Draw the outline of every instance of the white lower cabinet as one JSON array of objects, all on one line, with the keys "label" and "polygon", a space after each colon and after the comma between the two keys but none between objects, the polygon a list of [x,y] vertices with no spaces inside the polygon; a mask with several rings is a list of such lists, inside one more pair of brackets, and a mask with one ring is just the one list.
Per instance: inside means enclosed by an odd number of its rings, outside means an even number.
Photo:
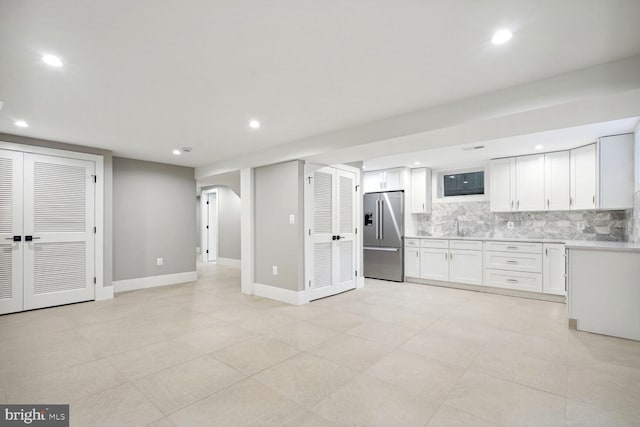
[{"label": "white lower cabinet", "polygon": [[543,293],[562,295],[566,295],[566,288],[565,284],[566,276],[566,265],[565,244],[544,244],[543,249]]},{"label": "white lower cabinet", "polygon": [[419,267],[420,271],[420,278],[443,281],[449,281],[449,262],[448,249],[428,248],[420,248],[420,263]]},{"label": "white lower cabinet", "polygon": [[405,252],[404,256],[405,262],[404,270],[405,277],[420,278],[420,248],[408,246],[409,247],[405,247]]},{"label": "white lower cabinet", "polygon": [[566,295],[565,286],[565,245],[560,243],[546,244],[531,242],[487,241],[432,239],[406,239],[405,244],[405,277],[500,288],[557,295]]},{"label": "white lower cabinet", "polygon": [[541,274],[537,273],[520,272],[516,271],[491,269],[485,269],[485,285],[495,287],[542,293],[542,279]]},{"label": "white lower cabinet", "polygon": [[483,268],[482,251],[466,250],[457,250],[451,249],[449,256],[449,281],[466,284],[481,285],[483,284]]}]

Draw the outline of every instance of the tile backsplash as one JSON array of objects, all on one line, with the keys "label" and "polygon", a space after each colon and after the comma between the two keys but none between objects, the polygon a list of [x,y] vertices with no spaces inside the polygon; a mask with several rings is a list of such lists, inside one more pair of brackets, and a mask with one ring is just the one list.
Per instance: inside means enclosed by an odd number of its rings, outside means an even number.
[{"label": "tile backsplash", "polygon": [[[634,211],[582,211],[494,213],[490,211],[488,200],[480,202],[448,203],[434,203],[431,214],[412,215],[413,226],[419,235],[446,236],[456,236],[455,220],[458,219],[460,234],[464,236],[502,238],[545,238],[552,239],[621,241],[632,240],[639,237],[637,215],[634,226]],[[636,193],[636,206],[640,201],[640,193]]]}]

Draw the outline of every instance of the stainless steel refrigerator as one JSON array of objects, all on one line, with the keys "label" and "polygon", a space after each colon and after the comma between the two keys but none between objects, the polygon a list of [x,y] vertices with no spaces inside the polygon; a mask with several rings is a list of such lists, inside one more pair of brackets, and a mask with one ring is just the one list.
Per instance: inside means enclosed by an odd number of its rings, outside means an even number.
[{"label": "stainless steel refrigerator", "polygon": [[392,192],[370,193],[364,195],[363,208],[364,217],[363,238],[363,249],[364,277],[403,282],[403,241],[404,229],[403,225],[404,213],[404,194],[401,190]]}]

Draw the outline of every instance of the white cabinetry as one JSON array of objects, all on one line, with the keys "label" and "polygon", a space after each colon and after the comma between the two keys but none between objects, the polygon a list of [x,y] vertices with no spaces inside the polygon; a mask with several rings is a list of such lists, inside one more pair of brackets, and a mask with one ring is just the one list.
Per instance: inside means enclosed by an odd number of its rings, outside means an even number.
[{"label": "white cabinetry", "polygon": [[561,295],[566,295],[565,279],[566,275],[565,269],[566,265],[565,244],[543,244],[543,293]]},{"label": "white cabinetry", "polygon": [[405,239],[405,249],[404,260],[405,258],[404,273],[405,277],[420,278],[420,256],[419,239]]},{"label": "white cabinetry", "polygon": [[520,211],[536,211],[545,210],[545,204],[544,181],[545,174],[544,165],[544,154],[536,155],[522,156],[516,158],[516,180],[515,191],[516,195],[515,210]]},{"label": "white cabinetry", "polygon": [[633,133],[599,138],[599,156],[599,209],[633,209],[634,181],[634,138]]},{"label": "white cabinetry", "polygon": [[506,158],[502,159],[491,160],[490,165],[490,209],[494,212],[508,212],[514,210],[515,190],[515,158]]},{"label": "white cabinetry", "polygon": [[492,160],[490,166],[490,202],[491,210],[495,212],[512,211],[536,211],[545,209],[544,179],[545,175],[544,164],[544,154]]},{"label": "white cabinetry", "polygon": [[431,193],[431,170],[427,168],[415,168],[411,170],[411,213],[431,213],[431,204],[432,200]]},{"label": "white cabinetry", "polygon": [[365,172],[363,181],[364,193],[387,191],[395,191],[404,189],[404,168],[395,168],[391,169]]},{"label": "white cabinetry", "polygon": [[506,242],[485,242],[485,257],[484,284],[488,286],[542,293],[542,244],[536,243]]},{"label": "white cabinetry", "polygon": [[449,256],[449,280],[452,282],[467,284],[478,285],[483,285],[483,245],[482,241],[465,240],[451,240],[449,243],[450,247]]},{"label": "white cabinetry", "polygon": [[596,158],[596,144],[591,144],[586,146],[574,149],[570,151],[571,189],[571,209],[575,210],[596,209]]},{"label": "white cabinetry", "polygon": [[544,183],[545,187],[546,205],[546,210],[556,210],[565,211],[570,209],[570,199],[571,195],[570,190],[570,151],[561,151],[559,152],[547,153],[544,155],[545,159],[545,176]]},{"label": "white cabinetry", "polygon": [[422,239],[420,243],[420,278],[443,281],[449,281],[449,244],[448,240]]}]

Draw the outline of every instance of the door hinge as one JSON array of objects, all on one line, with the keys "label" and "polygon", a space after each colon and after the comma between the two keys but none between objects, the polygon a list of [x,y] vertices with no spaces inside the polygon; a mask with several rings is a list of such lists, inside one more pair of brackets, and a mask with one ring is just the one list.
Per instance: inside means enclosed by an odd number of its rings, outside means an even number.
[{"label": "door hinge", "polygon": [[208,226],[207,224],[206,229],[209,229],[209,225]]},{"label": "door hinge", "polygon": [[356,226],[355,230],[355,234],[359,233],[358,232],[358,228]]},{"label": "door hinge", "polygon": [[207,255],[209,252],[209,250],[206,250]]},{"label": "door hinge", "polygon": [[97,227],[94,226],[93,230],[95,235],[97,232]]},{"label": "door hinge", "polygon": [[308,283],[308,288],[312,287],[311,286],[311,280],[309,280]]},{"label": "door hinge", "polygon": [[97,183],[97,175],[91,175],[93,178],[94,183]]},{"label": "door hinge", "polygon": [[357,277],[357,275],[358,271],[356,269],[355,273],[355,277]]},{"label": "door hinge", "polygon": [[311,236],[311,229],[308,230],[308,235]]},{"label": "door hinge", "polygon": [[93,283],[96,284],[97,283],[97,279],[95,276],[93,279]]}]

